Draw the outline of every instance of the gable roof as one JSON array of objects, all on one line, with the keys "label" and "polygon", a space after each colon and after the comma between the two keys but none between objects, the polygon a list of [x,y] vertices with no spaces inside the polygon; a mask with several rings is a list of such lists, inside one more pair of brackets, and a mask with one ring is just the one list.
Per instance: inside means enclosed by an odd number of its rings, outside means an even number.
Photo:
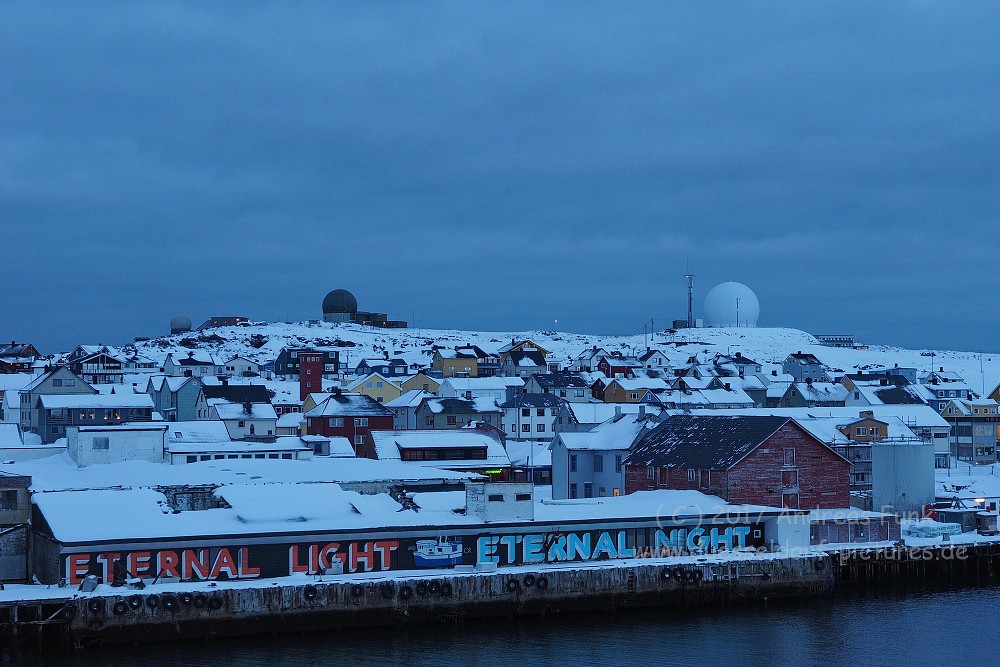
[{"label": "gable roof", "polygon": [[467,399],[455,397],[433,397],[424,399],[422,404],[434,414],[454,414],[459,415],[463,414],[472,415],[481,414],[485,412],[498,412],[499,408],[493,399]]},{"label": "gable roof", "polygon": [[533,377],[540,387],[548,389],[561,388],[589,388],[590,384],[578,373],[574,372],[558,372],[556,373],[546,373],[534,374]]},{"label": "gable roof", "polygon": [[556,408],[566,401],[551,394],[543,393],[524,393],[522,394],[517,394],[510,400],[502,404],[500,408]]},{"label": "gable roof", "polygon": [[669,418],[649,432],[633,449],[627,458],[627,463],[631,465],[703,469],[729,469],[792,420],[784,417],[766,416],[701,416],[677,415]]},{"label": "gable roof", "polygon": [[393,412],[369,396],[361,394],[339,393],[330,395],[314,408],[306,413],[305,417],[357,416],[362,417],[369,416],[393,416]]},{"label": "gable roof", "polygon": [[221,399],[227,402],[242,404],[248,400],[252,403],[270,403],[272,398],[263,384],[203,384],[202,391],[206,400],[213,399]]}]

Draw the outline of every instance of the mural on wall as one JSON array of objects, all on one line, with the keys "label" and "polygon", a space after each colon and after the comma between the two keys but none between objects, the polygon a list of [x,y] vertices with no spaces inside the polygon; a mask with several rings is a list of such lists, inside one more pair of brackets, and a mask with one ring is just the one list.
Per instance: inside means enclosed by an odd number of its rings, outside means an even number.
[{"label": "mural on wall", "polygon": [[148,580],[163,578],[190,581],[240,579],[287,576],[293,574],[320,574],[330,571],[345,573],[437,569],[491,562],[499,566],[654,557],[681,550],[724,550],[764,546],[763,524],[727,524],[669,528],[648,527],[620,529],[461,535],[365,540],[337,540],[303,543],[265,544],[241,544],[219,547],[155,549],[125,552],[71,553],[63,555],[63,575],[69,584],[77,585],[90,573],[109,583],[116,574]]}]

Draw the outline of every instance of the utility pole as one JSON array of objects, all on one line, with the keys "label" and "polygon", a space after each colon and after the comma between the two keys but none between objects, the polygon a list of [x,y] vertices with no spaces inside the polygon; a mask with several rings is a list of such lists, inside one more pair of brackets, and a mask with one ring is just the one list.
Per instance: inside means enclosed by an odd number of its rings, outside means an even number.
[{"label": "utility pole", "polygon": [[688,305],[687,328],[694,328],[693,307],[693,283],[694,275],[688,271],[685,275],[688,284],[687,288],[688,294]]}]

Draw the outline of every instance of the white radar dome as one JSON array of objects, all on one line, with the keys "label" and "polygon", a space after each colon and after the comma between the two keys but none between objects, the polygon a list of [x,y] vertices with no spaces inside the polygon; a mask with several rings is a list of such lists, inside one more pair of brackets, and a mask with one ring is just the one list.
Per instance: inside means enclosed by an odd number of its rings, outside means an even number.
[{"label": "white radar dome", "polygon": [[706,296],[703,309],[706,322],[709,326],[718,327],[756,327],[760,312],[759,300],[754,292],[746,285],[736,282],[724,282],[711,289]]}]

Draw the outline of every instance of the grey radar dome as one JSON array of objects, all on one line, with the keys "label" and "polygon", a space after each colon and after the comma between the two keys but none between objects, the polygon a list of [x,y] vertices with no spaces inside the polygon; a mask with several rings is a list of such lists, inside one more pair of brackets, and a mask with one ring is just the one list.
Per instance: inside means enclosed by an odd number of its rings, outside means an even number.
[{"label": "grey radar dome", "polygon": [[759,300],[753,290],[741,283],[735,282],[726,282],[715,286],[706,296],[704,303],[704,314],[706,322],[709,326],[720,327],[756,327],[760,312]]},{"label": "grey radar dome", "polygon": [[178,314],[171,318],[170,323],[171,334],[191,331],[192,327],[192,322],[189,316]]},{"label": "grey radar dome", "polygon": [[342,289],[335,289],[327,294],[323,301],[322,308],[324,314],[341,314],[352,315],[358,312],[358,304],[356,298],[349,291]]}]

